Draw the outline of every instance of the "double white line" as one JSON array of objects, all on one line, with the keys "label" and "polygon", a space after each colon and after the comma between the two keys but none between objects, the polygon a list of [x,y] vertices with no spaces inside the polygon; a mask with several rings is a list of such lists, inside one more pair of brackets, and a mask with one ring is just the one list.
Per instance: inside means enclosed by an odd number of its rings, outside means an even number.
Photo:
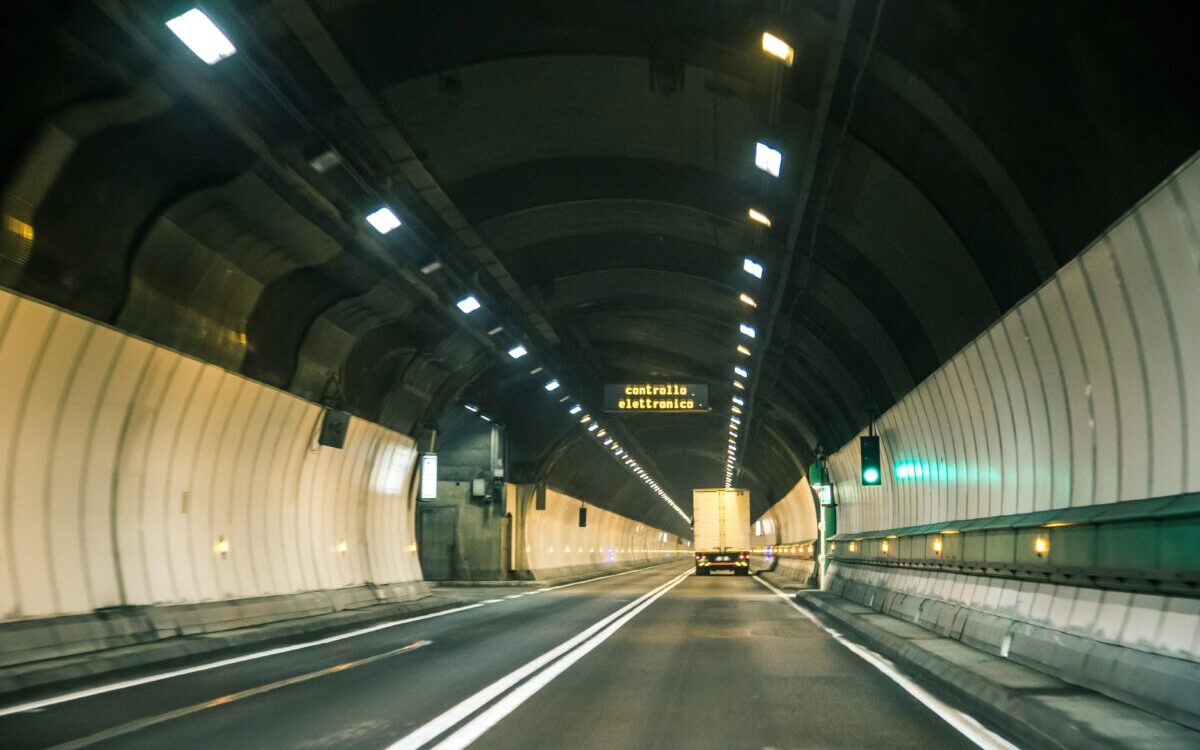
[{"label": "double white line", "polygon": [[[464,721],[467,722],[435,746],[434,750],[454,750],[465,748],[585,655],[597,647],[656,600],[693,574],[689,570],[654,589],[597,622],[577,635],[538,657],[479,691],[389,746],[386,750],[418,750]],[[493,701],[497,701],[469,721],[467,719]]]}]

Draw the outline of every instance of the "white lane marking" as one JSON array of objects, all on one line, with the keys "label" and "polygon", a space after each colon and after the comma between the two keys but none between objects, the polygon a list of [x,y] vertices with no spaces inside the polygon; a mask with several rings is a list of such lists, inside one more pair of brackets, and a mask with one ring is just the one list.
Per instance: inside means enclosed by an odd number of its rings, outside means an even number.
[{"label": "white lane marking", "polygon": [[509,600],[523,597],[527,594],[515,594],[509,595],[503,598],[509,599]]},{"label": "white lane marking", "polygon": [[533,676],[488,709],[466,724],[436,746],[433,750],[461,750],[467,747],[584,656],[596,648],[656,600],[690,577],[689,573],[678,577],[643,600],[620,619],[612,623],[600,633],[539,673]]},{"label": "white lane marking", "polygon": [[465,699],[407,735],[388,746],[387,750],[415,750],[427,744],[459,723],[539,669],[586,641],[598,632],[643,602],[684,580],[690,574],[690,570],[658,586],[598,621],[583,631]]},{"label": "white lane marking", "polygon": [[53,746],[50,750],[76,750],[197,713],[276,690],[361,666],[395,656],[408,653],[432,644],[430,640],[419,640],[399,648],[350,662],[346,662],[316,671],[291,677],[219,697],[211,700],[119,725],[82,738]]},{"label": "white lane marking", "polygon": [[[393,621],[384,622],[356,630],[311,641],[283,646],[180,669],[78,690],[42,699],[0,708],[0,717],[21,713],[146,684],[268,657],[328,644],[415,622],[431,619],[486,606],[485,601]],[[586,584],[655,568],[657,565],[607,575],[530,592],[535,593]]]},{"label": "white lane marking", "polygon": [[826,625],[810,612],[796,604],[788,594],[760,577],[754,576],[757,580],[845,647],[881,672],[979,747],[989,750],[1020,750],[1017,746],[982,725],[977,719],[947,704],[900,672],[893,662],[874,651],[850,640],[837,630]]}]

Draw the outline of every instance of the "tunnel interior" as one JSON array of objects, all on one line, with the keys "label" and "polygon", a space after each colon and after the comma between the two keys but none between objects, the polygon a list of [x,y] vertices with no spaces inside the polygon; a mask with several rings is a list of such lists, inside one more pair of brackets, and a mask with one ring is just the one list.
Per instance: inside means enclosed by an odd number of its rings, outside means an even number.
[{"label": "tunnel interior", "polygon": [[[994,3],[535,3],[519,10],[496,3],[399,4],[379,2],[260,5],[221,3],[219,16],[240,50],[216,66],[200,65],[163,25],[177,4],[143,2],[122,12],[87,3],[25,8],[25,23],[5,28],[5,64],[19,67],[0,127],[7,217],[37,234],[6,233],[0,281],[19,292],[385,427],[426,440],[446,412],[470,404],[505,426],[513,477],[550,486],[634,519],[687,535],[691,487],[722,485],[727,464],[760,515],[795,486],[819,451],[832,452],[905,395],[1080,251],[1195,151],[1200,113],[1189,96],[1197,74],[1177,10],[1160,4],[1128,14],[1086,12],[1087,3],[1055,3],[1032,12],[1018,4]],[[698,414],[601,414],[601,384],[666,380],[708,383],[712,410]],[[761,53],[758,36],[774,27],[795,49],[790,66]],[[578,402],[625,451],[617,458],[568,410]],[[362,219],[383,203],[394,207],[404,226],[380,236]],[[778,177],[755,168],[756,142],[781,152]],[[728,441],[733,397],[744,400],[732,462]],[[482,305],[468,316],[454,306],[468,294]],[[747,257],[763,266],[761,279],[742,270]],[[517,361],[505,354],[519,343],[529,352]]]},{"label": "tunnel interior", "polygon": [[[1108,0],[653,0],[395,2],[387,0],[15,0],[0,14],[0,691],[0,735],[34,746],[143,738],[153,747],[225,744],[386,746],[493,747],[679,747],[678,737],[722,738],[721,746],[959,746],[1101,747],[1200,746],[1200,336],[1200,56],[1194,54],[1199,5]],[[745,499],[712,515],[740,538],[700,544],[698,509]],[[254,736],[224,718],[257,705]],[[846,703],[870,704],[869,722],[841,718]],[[715,580],[713,564],[746,576]]]}]

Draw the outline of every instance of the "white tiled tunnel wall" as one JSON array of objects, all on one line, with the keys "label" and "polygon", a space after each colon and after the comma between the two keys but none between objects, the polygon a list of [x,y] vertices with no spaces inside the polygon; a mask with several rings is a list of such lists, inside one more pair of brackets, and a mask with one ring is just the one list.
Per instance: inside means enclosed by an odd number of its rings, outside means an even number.
[{"label": "white tiled tunnel wall", "polygon": [[581,501],[548,488],[545,510],[535,510],[531,501],[525,510],[525,552],[529,567],[535,573],[563,568],[600,567],[678,559],[687,553],[686,548],[680,550],[676,536],[608,511],[592,506],[587,508],[587,527],[578,526],[578,513]]},{"label": "white tiled tunnel wall", "polygon": [[[0,618],[76,613],[109,606],[188,602],[421,579],[415,553],[408,551],[413,521],[408,492],[416,455],[411,438],[354,418],[343,450],[311,447],[321,409],[291,395],[6,291],[0,292],[0,498]],[[230,544],[224,557],[213,547],[222,536]]]},{"label": "white tiled tunnel wall", "polygon": [[[857,441],[851,441],[830,458],[839,508],[839,531],[854,532],[1200,491],[1200,262],[1200,162],[1193,160],[1084,252],[883,415],[877,425],[883,445],[884,481],[880,487],[860,487]],[[907,462],[923,475],[898,480],[892,468]]]},{"label": "white tiled tunnel wall", "polygon": [[[1200,233],[1200,162],[1194,158],[1080,255],[891,408],[876,422],[882,445],[883,483],[877,487],[860,486],[857,437],[829,458],[838,508],[838,531],[854,533],[937,522],[1097,504],[1200,491]],[[833,575],[860,579],[1147,651],[1200,661],[1200,600],[1132,594],[952,574],[833,566]],[[784,517],[798,496],[790,493],[768,512]],[[910,476],[898,479],[895,468],[908,464]]]},{"label": "white tiled tunnel wall", "polygon": [[811,490],[806,476],[802,477],[787,494],[768,509],[758,520],[769,521],[768,530],[764,529],[763,535],[754,537],[756,547],[762,544],[779,545],[817,539],[817,518]]}]

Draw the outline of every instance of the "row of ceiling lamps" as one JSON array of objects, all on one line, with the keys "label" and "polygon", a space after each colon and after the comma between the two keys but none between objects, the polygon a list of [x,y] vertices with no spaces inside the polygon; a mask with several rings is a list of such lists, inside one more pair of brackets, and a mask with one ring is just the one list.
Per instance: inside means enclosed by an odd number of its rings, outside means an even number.
[{"label": "row of ceiling lamps", "polygon": [[[567,409],[569,416],[577,417],[580,425],[605,447],[609,449],[614,458],[622,462],[624,466],[643,482],[689,524],[691,520],[662,487],[608,432],[597,420],[593,419],[581,403],[575,403]],[[556,378],[550,378],[543,386],[546,391],[551,392],[557,391],[562,385]],[[492,418],[482,412],[477,405],[466,403],[464,408],[479,415],[482,419],[491,422]],[[530,371],[530,375],[538,375],[545,370],[540,366]],[[571,399],[565,395],[559,398],[559,403],[565,403]]]},{"label": "row of ceiling lamps", "polygon": [[[747,407],[746,402],[740,392],[745,392],[750,373],[739,361],[733,368],[734,378],[732,382],[735,391],[731,398],[726,468],[725,473],[725,488],[731,488],[736,470],[738,449],[744,411]],[[760,141],[755,145],[755,166],[773,177],[779,177],[782,165],[782,152]],[[763,52],[789,66],[793,63],[794,49],[781,39],[768,32],[764,32],[761,40]],[[763,264],[747,256],[743,261],[742,270],[756,281],[761,281],[764,273]],[[748,219],[768,229],[773,225],[769,215],[751,206],[748,210]],[[743,321],[739,326],[739,335],[753,341],[757,332],[755,326]],[[743,290],[738,296],[738,301],[752,309],[757,308],[757,301],[749,294]],[[743,358],[751,357],[751,351],[745,342],[739,341],[736,345],[736,353]]]},{"label": "row of ceiling lamps", "polygon": [[[166,26],[199,58],[208,65],[213,65],[237,53],[236,47],[207,14],[197,8],[193,8],[167,21]],[[376,207],[364,216],[365,221],[380,235],[387,235],[404,225],[402,220],[393,208],[385,204]],[[311,167],[319,173],[327,171],[342,162],[334,149],[327,149],[309,162]],[[468,315],[482,308],[482,304],[474,294],[467,294],[456,301],[456,307],[463,313]],[[520,359],[529,352],[518,338],[506,351],[511,359]],[[442,262],[435,260],[419,268],[422,274],[428,275],[442,269]],[[498,325],[487,331],[489,336],[495,336],[505,329]]]}]

